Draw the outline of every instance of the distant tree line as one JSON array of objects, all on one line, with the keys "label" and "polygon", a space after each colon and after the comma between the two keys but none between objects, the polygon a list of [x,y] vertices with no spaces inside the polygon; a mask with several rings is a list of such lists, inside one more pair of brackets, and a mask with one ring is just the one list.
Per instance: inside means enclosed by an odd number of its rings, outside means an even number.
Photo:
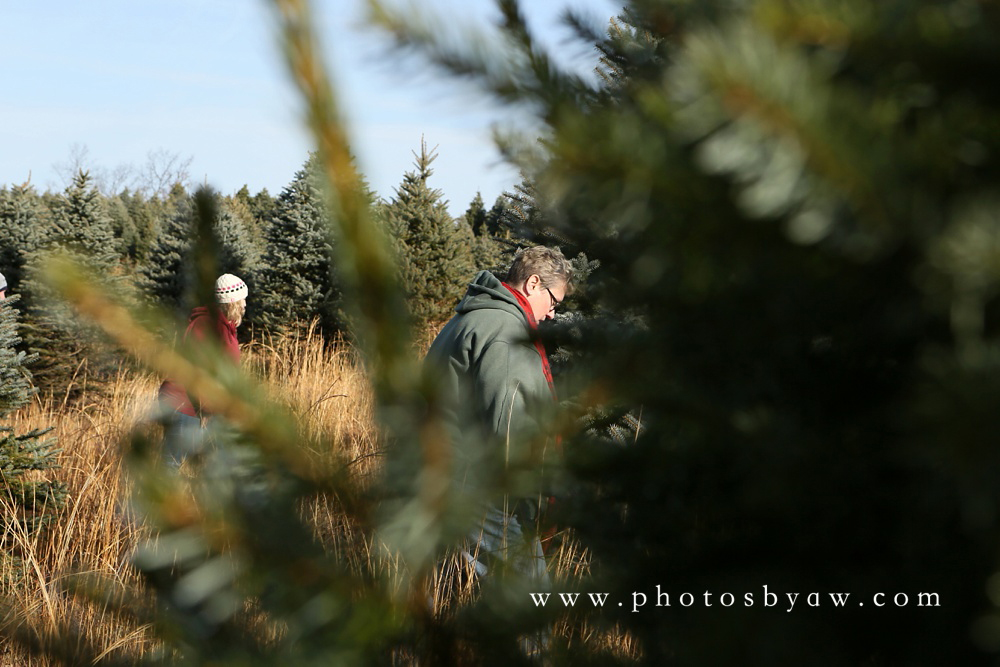
[{"label": "distant tree line", "polygon": [[[75,316],[53,298],[40,272],[45,254],[57,250],[72,254],[127,301],[159,307],[182,319],[194,304],[196,213],[183,168],[166,172],[175,182],[141,186],[137,179],[110,178],[107,171],[83,169],[84,156],[76,155],[70,184],[61,192],[39,192],[29,183],[0,187],[0,267],[8,279],[10,292],[22,295],[17,306],[23,331],[18,349],[36,358],[32,373],[40,390],[71,397],[111,372],[121,360],[102,347],[95,333],[82,330]],[[335,237],[315,156],[310,155],[277,197],[264,189],[253,195],[245,185],[233,194],[215,193],[218,214],[212,232],[217,251],[217,271],[239,274],[251,289],[244,337],[280,334],[316,321],[326,337],[349,334],[334,259]],[[462,217],[450,216],[444,193],[429,184],[436,153],[422,141],[411,172],[407,172],[391,198],[381,199],[365,184],[365,191],[378,219],[392,235],[414,322],[419,328],[445,321],[477,268],[499,268],[516,243],[519,203],[513,193],[500,196],[488,210],[478,192]],[[167,170],[166,157],[151,156],[150,173]],[[109,183],[134,182],[132,186],[109,194]]]},{"label": "distant tree line", "polygon": [[[456,614],[428,614],[422,578],[451,546],[461,509],[445,492],[450,458],[433,421],[434,395],[405,391],[407,374],[386,363],[372,367],[394,381],[374,382],[395,452],[417,452],[420,474],[381,482],[398,511],[375,513],[340,476],[321,479],[282,461],[267,503],[241,503],[212,487],[204,506],[236,518],[223,548],[214,521],[169,524],[203,562],[237,562],[230,581],[215,577],[188,608],[169,596],[194,588],[187,570],[145,569],[174,622],[158,634],[192,664],[528,664],[520,639],[566,618],[571,634],[555,633],[544,665],[615,665],[994,665],[1000,654],[1000,447],[1000,191],[1000,97],[996,92],[1000,11],[996,3],[928,0],[701,0],[631,0],[605,33],[570,11],[566,19],[602,58],[596,83],[560,69],[531,35],[517,0],[498,0],[498,40],[429,29],[425,11],[385,10],[378,19],[403,47],[417,47],[434,63],[480,85],[497,100],[533,110],[544,129],[546,156],[494,213],[475,201],[461,222],[465,240],[501,237],[525,222],[529,241],[553,241],[600,266],[575,297],[580,316],[558,335],[575,368],[558,393],[571,418],[562,422],[562,466],[553,474],[551,520],[585,552],[591,575],[556,583],[564,604],[541,610],[514,572],[499,586],[485,585]],[[379,223],[394,233],[414,316],[430,320],[435,306],[412,301],[445,283],[409,273],[424,264],[443,272],[458,259],[439,245],[440,196],[428,187],[432,155],[421,145],[415,167],[389,201],[374,201]],[[366,544],[386,544],[392,569],[384,578],[353,575],[317,546],[301,511],[303,499],[323,486],[360,526]],[[310,162],[278,200],[260,199],[260,273],[301,278],[313,265],[281,265],[280,236],[277,225],[319,247],[339,243],[334,234],[306,234],[318,213],[296,203],[324,190]],[[42,228],[76,253],[88,242],[67,223],[102,199],[74,186],[62,195],[5,192],[3,220],[44,216]],[[321,50],[310,56],[304,2],[276,2],[284,10],[285,54],[319,126],[324,90],[300,73],[322,71]],[[239,617],[203,614],[202,609],[245,609],[249,600],[286,632],[263,648]],[[297,285],[270,326],[292,326],[297,299],[337,302],[335,266],[328,285],[311,292]],[[393,301],[368,315],[380,338],[371,355],[392,348]],[[276,455],[288,430],[250,431],[240,443]],[[587,639],[611,630],[627,632],[634,650],[627,656]],[[358,263],[350,277],[380,296],[383,270]],[[151,258],[119,256],[108,277],[135,275]],[[73,664],[103,659],[67,633]],[[563,595],[608,594],[609,605],[566,605]],[[849,594],[849,605],[811,605],[811,592]],[[258,322],[273,307],[260,282]],[[8,274],[31,281],[31,257]],[[360,245],[344,225],[346,256]],[[515,474],[483,491],[507,492]],[[769,605],[765,591],[799,606]],[[179,211],[167,205],[153,229]]]}]

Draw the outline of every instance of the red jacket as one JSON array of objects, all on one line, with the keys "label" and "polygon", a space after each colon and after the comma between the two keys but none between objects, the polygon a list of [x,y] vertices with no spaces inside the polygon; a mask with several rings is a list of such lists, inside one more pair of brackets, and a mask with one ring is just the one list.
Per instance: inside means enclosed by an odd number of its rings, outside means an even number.
[{"label": "red jacket", "polygon": [[[160,400],[174,407],[176,411],[189,416],[197,417],[199,414],[190,399],[186,390],[180,384],[167,378],[160,387],[159,392]],[[236,326],[219,313],[214,324],[215,335],[222,344],[225,351],[237,365],[240,360],[240,350],[236,334]],[[192,312],[189,319],[189,323],[184,335],[184,340],[187,341],[192,338],[197,341],[202,341],[209,337],[212,324],[210,311],[204,307],[197,307]]]}]

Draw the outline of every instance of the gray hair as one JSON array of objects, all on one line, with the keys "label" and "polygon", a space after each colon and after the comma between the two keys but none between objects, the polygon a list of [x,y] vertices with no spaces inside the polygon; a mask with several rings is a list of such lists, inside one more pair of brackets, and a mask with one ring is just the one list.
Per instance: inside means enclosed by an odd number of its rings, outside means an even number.
[{"label": "gray hair", "polygon": [[538,275],[543,287],[551,287],[560,284],[565,285],[567,293],[572,292],[573,267],[558,248],[552,248],[544,246],[536,246],[518,250],[508,271],[506,278],[507,283],[513,285],[521,284],[532,275]]}]

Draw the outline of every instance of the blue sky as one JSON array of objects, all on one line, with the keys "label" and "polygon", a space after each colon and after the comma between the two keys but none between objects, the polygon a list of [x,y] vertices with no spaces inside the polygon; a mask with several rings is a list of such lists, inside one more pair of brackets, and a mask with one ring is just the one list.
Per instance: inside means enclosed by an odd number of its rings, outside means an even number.
[{"label": "blue sky", "polygon": [[[0,4],[0,62],[4,63],[3,93],[0,103],[0,185],[30,181],[40,190],[62,190],[67,166],[77,159],[98,172],[131,164],[139,170],[153,151],[190,159],[190,177],[230,194],[246,183],[253,193],[265,187],[276,196],[301,166],[312,144],[302,126],[299,101],[285,74],[275,38],[270,7],[266,0],[34,0]],[[355,152],[366,176],[377,193],[388,199],[412,164],[422,136],[439,151],[430,185],[443,190],[453,214],[460,214],[479,190],[488,205],[520,179],[513,169],[501,162],[489,136],[495,123],[523,124],[513,111],[496,108],[468,86],[446,78],[413,57],[388,49],[384,36],[363,24],[363,0],[314,0],[332,78],[343,104]],[[589,73],[597,60],[593,51],[571,41],[558,16],[569,5],[604,26],[623,3],[611,0],[524,0],[521,5],[538,40],[552,47],[565,66]],[[448,18],[485,27],[497,14],[493,0],[425,0],[411,3]]]}]

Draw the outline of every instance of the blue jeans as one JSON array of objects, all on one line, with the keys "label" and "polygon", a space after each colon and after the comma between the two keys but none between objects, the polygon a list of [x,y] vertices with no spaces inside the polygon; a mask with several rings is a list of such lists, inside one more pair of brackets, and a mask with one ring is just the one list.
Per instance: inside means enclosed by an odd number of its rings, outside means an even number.
[{"label": "blue jeans", "polygon": [[[551,585],[540,540],[537,536],[525,532],[517,516],[512,513],[491,506],[486,509],[482,524],[468,534],[466,543],[460,551],[462,558],[473,570],[475,578],[479,578],[501,574],[506,571],[531,582],[531,589],[538,592],[547,591]],[[526,656],[537,658],[543,655],[550,643],[550,630],[543,630],[519,637],[519,645]]]},{"label": "blue jeans", "polygon": [[203,452],[205,448],[205,433],[201,426],[201,419],[175,411],[164,418],[164,435],[162,449],[163,458],[172,467],[180,467],[185,460],[189,457]]},{"label": "blue jeans", "polygon": [[550,583],[540,541],[537,537],[526,534],[517,517],[510,513],[506,513],[491,505],[486,510],[482,524],[468,534],[469,543],[460,551],[463,558],[473,569],[477,576],[488,576],[491,571],[499,567],[505,567],[517,574],[535,580],[541,589],[547,588]]}]

